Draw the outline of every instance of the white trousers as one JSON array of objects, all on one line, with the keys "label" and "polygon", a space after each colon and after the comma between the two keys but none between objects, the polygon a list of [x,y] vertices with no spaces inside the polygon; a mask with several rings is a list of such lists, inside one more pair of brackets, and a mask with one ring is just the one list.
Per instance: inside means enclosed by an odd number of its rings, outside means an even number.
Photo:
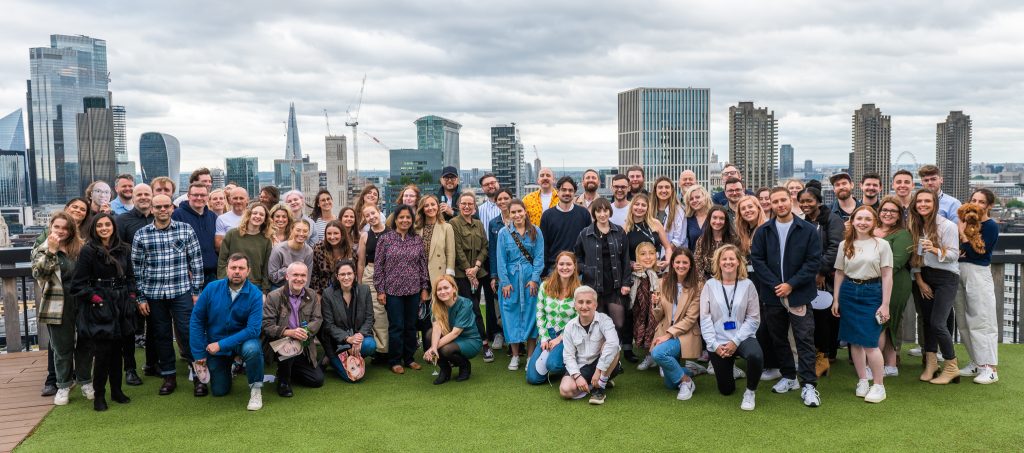
[{"label": "white trousers", "polygon": [[959,287],[955,301],[954,310],[959,333],[962,340],[972,361],[979,366],[984,365],[998,365],[998,341],[997,306],[994,289],[994,284],[990,267],[960,262]]}]

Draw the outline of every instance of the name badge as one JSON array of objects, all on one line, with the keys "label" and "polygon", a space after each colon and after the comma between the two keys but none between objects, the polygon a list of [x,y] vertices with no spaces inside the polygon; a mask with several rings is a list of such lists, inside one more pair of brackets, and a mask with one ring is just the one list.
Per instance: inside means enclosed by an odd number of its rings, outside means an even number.
[{"label": "name badge", "polygon": [[749,273],[755,272],[754,271],[754,269],[752,265],[751,264],[747,264],[746,268],[748,272]]},{"label": "name badge", "polygon": [[734,330],[738,327],[736,321],[732,320],[728,320],[724,322],[723,327],[726,331]]}]

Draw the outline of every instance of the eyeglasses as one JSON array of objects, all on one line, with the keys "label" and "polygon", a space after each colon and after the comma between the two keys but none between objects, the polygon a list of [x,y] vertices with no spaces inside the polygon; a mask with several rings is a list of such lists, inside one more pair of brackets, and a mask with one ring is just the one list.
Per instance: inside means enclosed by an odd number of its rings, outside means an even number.
[{"label": "eyeglasses", "polygon": [[208,194],[200,193],[193,193],[189,194],[190,197],[199,198],[204,198],[208,197]]},{"label": "eyeglasses", "polygon": [[155,210],[165,210],[172,209],[173,205],[168,204],[166,205],[154,205],[151,207]]},{"label": "eyeglasses", "polygon": [[614,185],[612,186],[614,190],[625,190],[629,187],[626,185]]}]

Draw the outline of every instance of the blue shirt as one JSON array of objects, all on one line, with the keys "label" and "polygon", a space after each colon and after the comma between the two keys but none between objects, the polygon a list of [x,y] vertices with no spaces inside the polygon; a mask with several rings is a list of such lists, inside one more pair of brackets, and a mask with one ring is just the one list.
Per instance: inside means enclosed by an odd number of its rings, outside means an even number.
[{"label": "blue shirt", "polygon": [[116,215],[124,214],[132,210],[134,206],[132,205],[127,206],[121,201],[120,197],[115,197],[110,203],[111,212]]},{"label": "blue shirt", "polygon": [[945,218],[957,224],[959,223],[958,214],[957,212],[961,205],[961,202],[954,197],[940,191],[939,196],[939,214]]},{"label": "blue shirt", "polygon": [[212,271],[216,271],[218,263],[218,256],[214,247],[217,221],[218,215],[208,208],[204,209],[203,214],[199,214],[187,203],[183,203],[173,211],[171,218],[174,220],[185,223],[192,227],[198,241],[202,250],[203,269],[208,272]]},{"label": "blue shirt", "polygon": [[[840,207],[838,199],[833,201],[833,202],[830,208],[831,211],[841,218],[844,222],[848,220],[853,212],[847,212]],[[851,197],[854,200],[855,204],[854,210],[862,205],[861,201]]]},{"label": "blue shirt", "polygon": [[137,232],[133,241],[131,258],[138,291],[137,298],[139,303],[146,303],[150,300],[159,299],[172,299],[189,292],[193,295],[199,295],[203,284],[203,260],[200,245],[192,228],[187,224],[172,220],[166,228],[160,229],[153,223],[147,225]]},{"label": "blue shirt", "polygon": [[208,344],[216,342],[220,348],[216,356],[230,356],[234,354],[233,349],[241,345],[247,340],[259,338],[263,314],[263,295],[260,289],[246,279],[237,296],[233,300],[227,278],[209,283],[202,292],[192,310],[189,342],[194,360],[206,359],[208,355],[206,348]]}]

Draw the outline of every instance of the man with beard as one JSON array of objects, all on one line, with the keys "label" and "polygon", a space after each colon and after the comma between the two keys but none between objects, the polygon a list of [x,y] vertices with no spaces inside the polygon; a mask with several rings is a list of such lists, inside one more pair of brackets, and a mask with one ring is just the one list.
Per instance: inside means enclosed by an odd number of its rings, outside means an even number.
[{"label": "man with beard", "polygon": [[543,212],[554,206],[558,201],[553,189],[553,183],[554,179],[552,169],[545,167],[538,171],[537,181],[540,189],[524,196],[522,201],[530,218],[531,224],[536,226],[541,224],[540,223]]},{"label": "man with beard", "polygon": [[678,185],[680,196],[690,187],[697,184],[696,174],[692,170],[684,170],[680,173]]},{"label": "man with beard", "polygon": [[923,186],[928,189],[934,191],[938,196],[938,211],[940,215],[955,223],[959,224],[958,211],[962,203],[954,197],[942,191],[943,178],[940,169],[934,165],[923,165],[918,172]]},{"label": "man with beard", "polygon": [[860,204],[871,206],[877,212],[880,207],[880,200],[879,195],[881,188],[881,181],[880,176],[876,173],[870,172],[863,175],[861,183],[862,199]]},{"label": "man with beard", "polygon": [[600,196],[596,193],[600,185],[600,177],[597,171],[592,169],[587,169],[583,175],[582,184],[584,192],[575,199],[575,204],[589,210],[590,204]]},{"label": "man with beard", "polygon": [[852,195],[853,186],[851,177],[848,173],[842,172],[830,176],[830,183],[832,184],[836,199],[830,208],[835,213],[841,217],[844,222],[848,221],[852,213],[861,204]]},{"label": "man with beard", "polygon": [[630,188],[627,196],[627,200],[632,200],[633,196],[640,193],[647,195],[649,194],[645,187],[645,176],[643,168],[639,166],[632,166],[627,169],[627,176]]},{"label": "man with beard", "polygon": [[[721,178],[724,183],[733,178],[743,181],[742,174],[736,165],[727,162],[723,167],[721,174]],[[729,202],[727,197],[726,190],[724,190],[714,193],[712,196],[712,201],[716,204],[722,206],[727,206]],[[748,189],[744,190],[744,194],[749,195],[753,195],[755,194]]]},{"label": "man with beard", "polygon": [[443,169],[441,179],[441,186],[437,193],[440,211],[443,215],[446,221],[450,220],[457,214],[453,207],[456,204],[459,193],[459,179],[458,170],[452,166],[448,166]]},{"label": "man with beard", "polygon": [[577,186],[574,180],[568,176],[562,176],[556,185],[559,201],[555,208],[550,209],[543,214],[540,226],[544,239],[545,255],[545,268],[544,275],[552,271],[559,253],[563,251],[572,251],[581,232],[592,223],[591,215],[588,210],[574,203],[573,200]]},{"label": "man with beard", "polygon": [[612,223],[621,227],[624,225],[628,215],[629,201],[626,196],[629,190],[628,178],[624,175],[618,174],[613,177],[612,183],[613,199],[611,204],[612,210],[612,214],[609,220]]},{"label": "man with beard", "polygon": [[133,207],[133,199],[134,177],[129,174],[121,174],[114,180],[114,187],[117,196],[110,202],[111,213],[115,215],[120,215],[129,212]]}]

